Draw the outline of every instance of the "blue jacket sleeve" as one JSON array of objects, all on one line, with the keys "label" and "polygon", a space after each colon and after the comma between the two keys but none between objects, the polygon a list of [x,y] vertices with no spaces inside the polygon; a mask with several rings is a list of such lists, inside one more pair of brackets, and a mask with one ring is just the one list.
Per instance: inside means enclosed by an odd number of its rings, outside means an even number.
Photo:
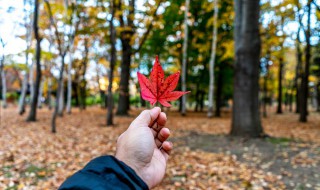
[{"label": "blue jacket sleeve", "polygon": [[141,190],[145,190],[149,189],[145,182],[135,173],[136,172],[124,163],[112,156],[101,156],[91,161],[81,170],[77,172],[66,180],[60,187],[59,190],[104,190],[108,189],[113,190],[127,190],[132,189]]}]

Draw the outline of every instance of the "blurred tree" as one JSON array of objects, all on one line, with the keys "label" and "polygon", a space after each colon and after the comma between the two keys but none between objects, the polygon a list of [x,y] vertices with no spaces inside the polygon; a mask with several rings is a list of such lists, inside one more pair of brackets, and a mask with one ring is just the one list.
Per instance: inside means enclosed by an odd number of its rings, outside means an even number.
[{"label": "blurred tree", "polygon": [[34,84],[34,89],[33,96],[31,101],[31,105],[29,114],[27,118],[27,121],[36,121],[36,113],[38,100],[39,92],[41,77],[41,65],[40,61],[41,55],[41,45],[40,45],[42,38],[39,34],[38,20],[39,18],[39,0],[35,0],[34,5],[34,10],[33,29],[34,35],[36,42],[36,52],[35,56],[36,62],[36,80]]},{"label": "blurred tree", "polygon": [[[307,5],[307,24],[306,29],[304,29],[306,43],[305,54],[305,66],[302,73],[301,91],[300,98],[300,110],[299,108],[300,114],[299,121],[302,122],[307,122],[308,107],[309,83],[310,64],[311,52],[311,46],[310,42],[311,32],[311,6],[312,0],[308,0]],[[302,25],[302,23],[299,24]]]},{"label": "blurred tree", "polygon": [[[121,70],[121,77],[119,87],[119,98],[118,102],[117,115],[128,115],[129,103],[129,81],[130,77],[131,57],[134,53],[138,52],[142,47],[148,36],[153,27],[153,22],[157,15],[157,11],[161,4],[162,0],[155,1],[155,5],[151,5],[148,1],[144,6],[149,7],[145,13],[140,20],[135,16],[136,12],[135,11],[135,0],[124,1],[120,0],[117,6],[117,10],[116,15],[118,16],[120,24],[119,30],[120,34],[120,38],[122,45]],[[137,27],[135,24],[137,24],[144,21],[147,22],[143,24],[145,32],[139,38]],[[134,49],[133,45],[135,41],[138,41],[136,49]],[[152,16],[146,16],[150,14]],[[142,11],[139,13],[142,14]]]},{"label": "blurred tree", "polygon": [[107,126],[113,125],[113,105],[114,103],[112,89],[113,83],[114,69],[116,62],[116,33],[114,25],[114,19],[116,10],[115,9],[117,5],[116,4],[116,0],[112,0],[110,1],[111,7],[111,18],[109,22],[110,28],[110,41],[111,45],[110,60],[110,66],[108,76],[108,82],[109,80],[108,88],[108,92],[107,97],[108,101],[107,104],[108,108],[107,115]]},{"label": "blurred tree", "polygon": [[[212,41],[211,54],[210,61],[209,66],[210,64],[209,71],[210,75],[209,90],[209,98],[208,113],[207,115],[210,119],[213,115],[213,110],[214,92],[214,68],[216,55],[217,33],[217,25],[218,9],[219,11],[218,4],[218,0],[214,0],[214,13],[213,30],[212,34],[213,38]],[[218,82],[222,82],[221,75]],[[221,90],[220,88],[219,90]]]},{"label": "blurred tree", "polygon": [[[29,65],[29,57],[31,45],[32,37],[32,19],[30,18],[31,14],[31,13],[27,8],[27,6],[31,5],[31,2],[27,0],[25,0],[23,1],[24,5],[24,26],[26,30],[25,38],[26,44],[25,56],[26,60],[26,66],[31,68],[29,70],[29,71],[33,68],[30,66]],[[20,115],[22,115],[25,111],[25,100],[27,93],[28,86],[29,72],[24,73],[26,74],[23,74],[23,84],[19,101],[19,105],[18,110]],[[33,83],[30,83],[30,85],[33,85]]]},{"label": "blurred tree", "polygon": [[234,35],[236,56],[235,61],[234,95],[233,102],[232,126],[231,135],[257,137],[263,134],[260,118],[259,109],[259,101],[258,97],[259,89],[259,64],[261,44],[259,33],[259,20],[260,0],[254,0],[246,1],[240,0],[235,0],[235,33]]},{"label": "blurred tree", "polygon": [[[58,50],[61,61],[61,66],[59,70],[58,85],[58,87],[56,95],[56,103],[51,122],[52,132],[55,133],[56,131],[56,118],[59,111],[59,106],[61,111],[64,110],[60,107],[62,107],[61,102],[63,102],[62,96],[63,92],[63,77],[65,62],[65,57],[68,51],[71,44],[70,42],[73,42],[73,40],[75,36],[74,30],[71,29],[68,34],[65,30],[65,25],[63,21],[59,21],[63,26],[63,31],[59,30],[57,23],[53,15],[53,10],[52,10],[50,2],[47,0],[45,0],[45,2],[50,21],[50,29],[53,28],[55,39],[57,43]],[[66,23],[70,25],[72,22],[74,14],[73,13],[75,10],[75,3],[72,2],[70,7],[71,11],[71,13],[67,14],[66,17],[60,17],[62,18],[66,18]],[[62,116],[62,112],[60,114]],[[59,9],[59,6],[55,6],[58,7]]]},{"label": "blurred tree", "polygon": [[[189,8],[190,0],[186,0],[185,4],[184,22],[184,35],[183,46],[183,50],[182,55],[183,53],[182,64],[181,81],[182,91],[186,91],[186,84],[187,72],[188,56],[187,52],[188,46],[188,20]],[[183,95],[182,98],[181,105],[182,103],[181,109],[181,113],[183,116],[186,115],[186,99],[187,95]]]},{"label": "blurred tree", "polygon": [[2,107],[5,108],[7,107],[6,94],[7,90],[6,85],[6,79],[5,75],[6,76],[4,68],[5,57],[4,50],[7,44],[6,41],[5,43],[2,37],[0,37],[0,41],[2,48],[3,51],[1,56],[0,67],[0,72],[1,84],[2,90],[1,88],[2,94]]}]

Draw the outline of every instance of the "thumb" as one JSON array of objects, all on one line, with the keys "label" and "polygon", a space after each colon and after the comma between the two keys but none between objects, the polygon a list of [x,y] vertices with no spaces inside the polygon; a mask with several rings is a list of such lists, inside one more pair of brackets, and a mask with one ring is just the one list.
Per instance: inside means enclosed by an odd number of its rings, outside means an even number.
[{"label": "thumb", "polygon": [[160,107],[154,107],[154,108],[150,110],[146,110],[142,111],[138,117],[132,122],[129,128],[141,127],[142,126],[151,126],[158,117],[161,112],[161,111]]}]

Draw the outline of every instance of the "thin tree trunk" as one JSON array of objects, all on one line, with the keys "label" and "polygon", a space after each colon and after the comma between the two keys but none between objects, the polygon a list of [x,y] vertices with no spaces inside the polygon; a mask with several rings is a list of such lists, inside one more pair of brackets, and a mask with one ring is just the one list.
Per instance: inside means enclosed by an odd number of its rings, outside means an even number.
[{"label": "thin tree trunk", "polygon": [[[32,19],[29,24],[28,19],[28,17],[31,15],[27,13],[26,6],[27,2],[28,1],[24,0],[24,5],[25,19],[24,17],[26,32],[26,50],[25,54],[26,62],[26,66],[30,68],[29,63],[29,53],[31,45],[32,31],[32,26],[31,28]],[[27,71],[24,75],[24,77],[22,89],[19,101],[19,114],[21,115],[25,113],[25,106],[26,102],[25,99],[27,94],[28,86],[28,73]]]},{"label": "thin tree trunk", "polygon": [[300,102],[301,86],[301,81],[302,63],[302,53],[300,47],[301,42],[300,41],[300,36],[299,34],[300,28],[297,33],[296,48],[297,63],[296,68],[295,79],[296,97],[296,113],[299,113],[300,106]]},{"label": "thin tree trunk", "polygon": [[249,137],[260,137],[263,133],[260,119],[259,108],[259,100],[258,96],[259,92],[259,73],[260,57],[261,43],[259,33],[259,20],[260,0],[246,0],[248,1],[235,0],[235,32],[234,36],[235,40],[235,53],[236,51],[235,64],[234,91],[233,103],[232,126],[231,135]]},{"label": "thin tree trunk", "polygon": [[85,39],[84,43],[85,51],[83,62],[82,61],[83,67],[81,82],[80,87],[81,105],[81,109],[86,109],[86,85],[87,83],[85,77],[88,61],[89,48],[88,45],[88,39]]},{"label": "thin tree trunk", "polygon": [[318,105],[318,101],[317,103],[318,97],[317,92],[318,94],[318,87],[316,83],[313,88],[314,88],[312,96],[312,105],[317,111]]},{"label": "thin tree trunk", "polygon": [[[70,51],[69,56],[69,61],[70,59],[68,66],[68,78],[67,95],[67,101],[66,110],[67,114],[71,114],[71,108],[72,92],[72,76],[71,72],[72,68],[72,64],[73,60],[72,51]],[[72,47],[71,48],[72,50]]]},{"label": "thin tree trunk", "polygon": [[282,81],[283,73],[282,75],[283,71],[283,60],[282,56],[279,60],[279,64],[278,79],[278,99],[277,114],[281,114],[283,113],[282,108]]},{"label": "thin tree trunk", "polygon": [[213,111],[214,93],[214,71],[215,60],[216,54],[217,34],[217,25],[218,9],[219,11],[218,4],[218,0],[214,0],[214,13],[213,18],[214,16],[213,26],[213,30],[212,37],[213,35],[212,43],[211,56],[209,66],[210,79],[209,84],[209,100],[208,111],[207,115],[209,118],[213,117]]},{"label": "thin tree trunk", "polygon": [[51,121],[51,129],[52,133],[56,133],[56,118],[58,113],[59,105],[59,101],[61,97],[59,92],[60,92],[63,87],[63,74],[65,62],[64,58],[65,56],[65,54],[64,54],[60,57],[62,58],[62,62],[60,71],[58,81],[58,87],[56,95],[56,102],[55,107]]},{"label": "thin tree trunk", "polygon": [[37,106],[38,108],[42,108],[42,100],[41,102],[42,96],[44,83],[42,80],[40,83],[39,93],[38,98],[38,102]]},{"label": "thin tree trunk", "polygon": [[28,74],[26,71],[26,74],[25,72],[23,76],[24,80],[23,78],[23,83],[21,91],[21,93],[19,101],[19,114],[22,115],[25,111],[25,99],[27,91],[28,83]]},{"label": "thin tree trunk", "polygon": [[110,63],[110,67],[108,77],[109,82],[108,89],[108,97],[107,95],[108,101],[107,122],[107,126],[109,126],[113,125],[113,96],[112,91],[113,79],[113,75],[114,67],[116,63],[116,46],[115,48],[116,42],[116,32],[114,26],[114,22],[113,24],[115,13],[115,0],[112,1],[111,19],[109,23],[110,23],[110,34],[111,50]]},{"label": "thin tree trunk", "polygon": [[[187,56],[188,42],[188,16],[190,0],[186,0],[185,5],[184,24],[184,34],[183,49],[182,68],[181,78],[182,84],[182,91],[186,91],[186,84],[187,66],[187,60],[188,54]],[[183,116],[186,115],[186,95],[185,95],[183,96],[182,97],[182,102],[181,113]]]},{"label": "thin tree trunk", "polygon": [[[6,76],[5,72],[3,68],[3,67],[2,65],[1,73],[2,89],[2,106],[3,108],[7,108],[6,94],[7,90],[6,83]],[[4,61],[4,58],[3,59]]]},{"label": "thin tree trunk", "polygon": [[39,91],[41,78],[41,66],[40,62],[41,54],[41,48],[40,44],[42,39],[41,38],[39,35],[38,30],[38,24],[39,4],[39,0],[35,0],[34,13],[34,21],[33,25],[34,29],[34,34],[36,41],[36,80],[34,86],[34,90],[32,99],[31,104],[29,115],[27,119],[27,121],[36,121],[36,114],[38,98]]},{"label": "thin tree trunk", "polygon": [[317,111],[320,112],[320,81],[318,82],[317,91]]},{"label": "thin tree trunk", "polygon": [[218,75],[217,83],[216,100],[216,106],[215,115],[216,117],[220,117],[221,115],[221,108],[222,94],[223,82],[222,67],[224,66],[220,66],[219,72]]},{"label": "thin tree trunk", "polygon": [[197,112],[198,112],[200,103],[199,98],[200,93],[199,84],[200,86],[199,82],[197,82],[196,87],[196,92],[195,99],[196,103],[194,111]]},{"label": "thin tree trunk", "polygon": [[204,100],[205,92],[203,91],[201,91],[200,102],[200,112],[203,112],[204,106]]},{"label": "thin tree trunk", "polygon": [[308,100],[309,90],[308,86],[309,80],[308,81],[309,75],[310,62],[311,54],[311,47],[310,43],[311,29],[310,27],[311,23],[311,0],[308,1],[307,25],[307,29],[305,33],[306,42],[305,55],[305,65],[304,72],[302,78],[301,88],[301,92],[300,101],[301,99],[300,106],[300,114],[299,121],[302,122],[307,122],[308,106]]},{"label": "thin tree trunk", "polygon": [[266,72],[267,72],[264,77],[263,90],[263,117],[266,118],[267,116],[267,105],[268,101],[267,103],[268,93],[267,83],[269,76],[269,65],[268,61],[270,60],[267,60],[266,67]]},{"label": "thin tree trunk", "polygon": [[61,88],[59,92],[58,91],[59,95],[60,98],[59,99],[58,106],[59,104],[58,111],[58,116],[62,117],[63,116],[64,104],[64,83],[62,80]]},{"label": "thin tree trunk", "polygon": [[52,108],[52,97],[51,99],[52,91],[52,76],[49,76],[48,79],[48,94],[47,92],[48,106],[49,110],[53,109]]},{"label": "thin tree trunk", "polygon": [[34,95],[34,59],[32,59],[32,62],[30,66],[29,73],[29,77],[30,93],[30,100],[32,100]]}]

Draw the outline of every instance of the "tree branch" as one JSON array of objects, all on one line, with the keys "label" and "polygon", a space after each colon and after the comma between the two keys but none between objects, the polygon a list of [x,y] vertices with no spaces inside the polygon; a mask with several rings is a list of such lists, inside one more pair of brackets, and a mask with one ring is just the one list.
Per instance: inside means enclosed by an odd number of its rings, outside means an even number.
[{"label": "tree branch", "polygon": [[60,36],[58,32],[58,28],[54,20],[51,8],[51,6],[48,0],[44,0],[45,3],[48,10],[50,21],[50,25],[53,26],[55,31],[54,31],[58,45],[59,52],[60,56],[63,56],[62,46],[62,42],[60,38]]},{"label": "tree branch", "polygon": [[162,2],[162,0],[160,0],[158,5],[157,6],[155,11],[154,11],[152,20],[147,28],[147,30],[142,37],[142,38],[137,49],[133,51],[135,52],[133,53],[136,53],[140,51],[144,43],[149,35],[149,32],[150,34],[152,27],[153,29],[153,22],[155,19],[157,11],[160,6]]}]

